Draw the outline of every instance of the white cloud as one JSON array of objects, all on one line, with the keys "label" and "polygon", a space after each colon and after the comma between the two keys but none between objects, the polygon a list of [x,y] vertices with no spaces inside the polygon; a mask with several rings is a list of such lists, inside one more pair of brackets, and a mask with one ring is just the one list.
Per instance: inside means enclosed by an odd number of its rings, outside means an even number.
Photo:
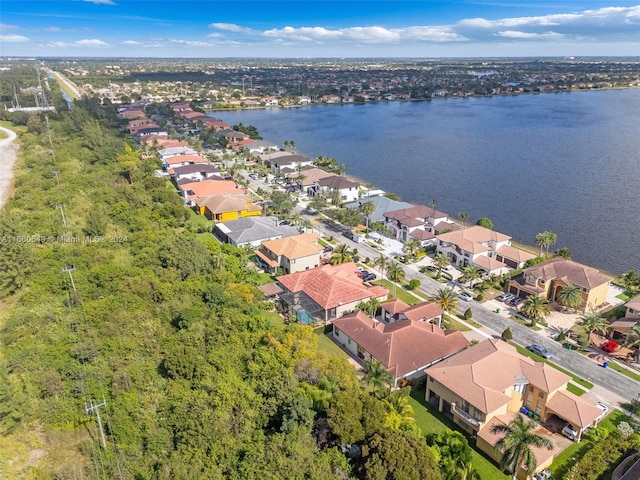
[{"label": "white cloud", "polygon": [[308,42],[325,42],[329,41],[354,42],[365,44],[394,43],[405,41],[424,41],[437,42],[464,41],[465,37],[452,31],[446,26],[415,26],[391,29],[379,26],[359,27],[351,27],[339,29],[328,29],[324,27],[306,27],[296,28],[288,26],[281,29],[275,29],[264,31],[262,35],[271,38],[282,40]]},{"label": "white cloud", "polygon": [[219,30],[234,32],[245,33],[252,33],[255,31],[250,28],[244,27],[236,24],[226,23],[210,23],[209,27]]},{"label": "white cloud", "polygon": [[12,25],[8,24],[0,23],[0,31],[15,30],[19,30],[20,28],[20,27],[16,25]]},{"label": "white cloud", "polygon": [[506,38],[519,39],[554,39],[563,38],[564,35],[555,32],[533,33],[509,30],[507,31],[500,31],[495,34],[495,36]]},{"label": "white cloud", "polygon": [[84,39],[78,41],[74,43],[74,45],[79,46],[105,47],[109,47],[109,44],[105,42],[98,39]]},{"label": "white cloud", "polygon": [[215,44],[210,42],[200,41],[183,40],[179,39],[170,39],[169,41],[172,43],[181,45],[185,45],[189,47],[210,47],[215,46]]},{"label": "white cloud", "polygon": [[126,40],[121,42],[122,45],[131,46],[141,47],[146,48],[160,48],[164,46],[161,43],[157,42],[141,42],[133,40]]},{"label": "white cloud", "polygon": [[27,42],[31,40],[27,37],[21,35],[13,34],[0,34],[0,42],[12,43],[16,43]]},{"label": "white cloud", "polygon": [[89,3],[107,5],[116,5],[116,3],[111,0],[83,0],[84,2]]}]

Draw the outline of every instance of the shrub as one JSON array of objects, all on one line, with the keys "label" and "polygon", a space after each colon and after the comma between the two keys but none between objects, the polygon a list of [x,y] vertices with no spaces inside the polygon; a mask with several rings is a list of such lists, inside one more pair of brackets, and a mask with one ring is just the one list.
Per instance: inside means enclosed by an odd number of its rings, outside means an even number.
[{"label": "shrub", "polygon": [[420,281],[417,279],[411,279],[408,284],[408,288],[409,290],[413,290],[417,288],[420,285]]},{"label": "shrub", "polygon": [[464,313],[464,316],[465,320],[470,320],[472,317],[472,311],[469,307]]},{"label": "shrub", "polygon": [[507,341],[511,341],[513,337],[512,332],[509,327],[503,331],[501,336],[503,340]]},{"label": "shrub", "polygon": [[482,294],[478,294],[476,297],[476,301],[478,301],[479,302],[484,300],[484,298]]}]

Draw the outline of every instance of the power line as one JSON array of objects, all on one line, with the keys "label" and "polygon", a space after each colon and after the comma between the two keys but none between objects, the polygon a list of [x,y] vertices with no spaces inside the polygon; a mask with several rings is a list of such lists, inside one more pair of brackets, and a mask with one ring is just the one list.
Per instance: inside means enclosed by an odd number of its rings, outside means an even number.
[{"label": "power line", "polygon": [[67,227],[67,224],[66,219],[64,213],[65,204],[57,204],[55,208],[60,210],[61,212],[62,220],[64,228],[65,227]]}]

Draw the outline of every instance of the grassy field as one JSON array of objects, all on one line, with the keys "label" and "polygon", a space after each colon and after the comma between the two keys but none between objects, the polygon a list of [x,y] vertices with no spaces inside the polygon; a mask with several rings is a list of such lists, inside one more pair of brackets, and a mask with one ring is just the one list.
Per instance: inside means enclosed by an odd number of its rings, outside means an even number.
[{"label": "grassy field", "polygon": [[318,350],[334,356],[345,358],[350,358],[348,354],[345,352],[334,342],[326,335],[324,333],[325,326],[313,329],[318,336]]},{"label": "grassy field", "polygon": [[623,292],[615,297],[619,299],[626,303],[627,302],[632,299],[637,295],[637,292],[629,291],[630,290],[626,290]]},{"label": "grassy field", "polygon": [[585,392],[586,391],[577,386],[571,383],[570,382],[567,386],[567,390],[569,391],[577,396],[582,396]]},{"label": "grassy field", "polygon": [[[409,401],[414,410],[416,423],[424,434],[439,433],[447,429],[459,430],[457,426],[425,401],[423,388],[412,391]],[[472,464],[479,474],[482,480],[498,480],[510,478],[502,473],[492,461],[475,449],[474,442],[470,441],[472,448]]]}]

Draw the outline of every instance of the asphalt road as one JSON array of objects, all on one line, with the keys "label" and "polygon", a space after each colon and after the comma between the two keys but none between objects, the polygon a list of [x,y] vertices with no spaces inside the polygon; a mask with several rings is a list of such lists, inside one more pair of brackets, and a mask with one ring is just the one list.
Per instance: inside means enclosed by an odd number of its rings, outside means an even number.
[{"label": "asphalt road", "polygon": [[[488,328],[494,336],[499,337],[506,328],[510,328],[513,334],[513,340],[520,345],[525,346],[534,343],[542,345],[553,355],[552,362],[582,378],[623,399],[636,399],[640,393],[640,383],[620,373],[608,368],[604,368],[594,361],[577,352],[563,348],[560,344],[487,308],[475,301],[468,302],[460,301],[458,306],[461,311],[471,308],[473,315],[473,320]],[[379,256],[380,252],[365,244],[357,243],[340,234],[346,228],[339,226],[333,227],[321,222],[316,222],[313,227],[322,235],[332,235],[335,240],[357,249],[361,258],[368,257],[372,259]],[[456,288],[453,284],[445,285],[421,273],[414,267],[390,260],[400,264],[405,270],[405,282],[415,278],[420,281],[419,290],[428,295],[436,295],[438,290],[447,286]],[[298,204],[295,210],[300,213],[302,218],[312,221],[317,221],[319,216],[304,213],[304,206]],[[269,189],[270,185],[265,184],[263,180],[250,181],[255,188]]]}]

